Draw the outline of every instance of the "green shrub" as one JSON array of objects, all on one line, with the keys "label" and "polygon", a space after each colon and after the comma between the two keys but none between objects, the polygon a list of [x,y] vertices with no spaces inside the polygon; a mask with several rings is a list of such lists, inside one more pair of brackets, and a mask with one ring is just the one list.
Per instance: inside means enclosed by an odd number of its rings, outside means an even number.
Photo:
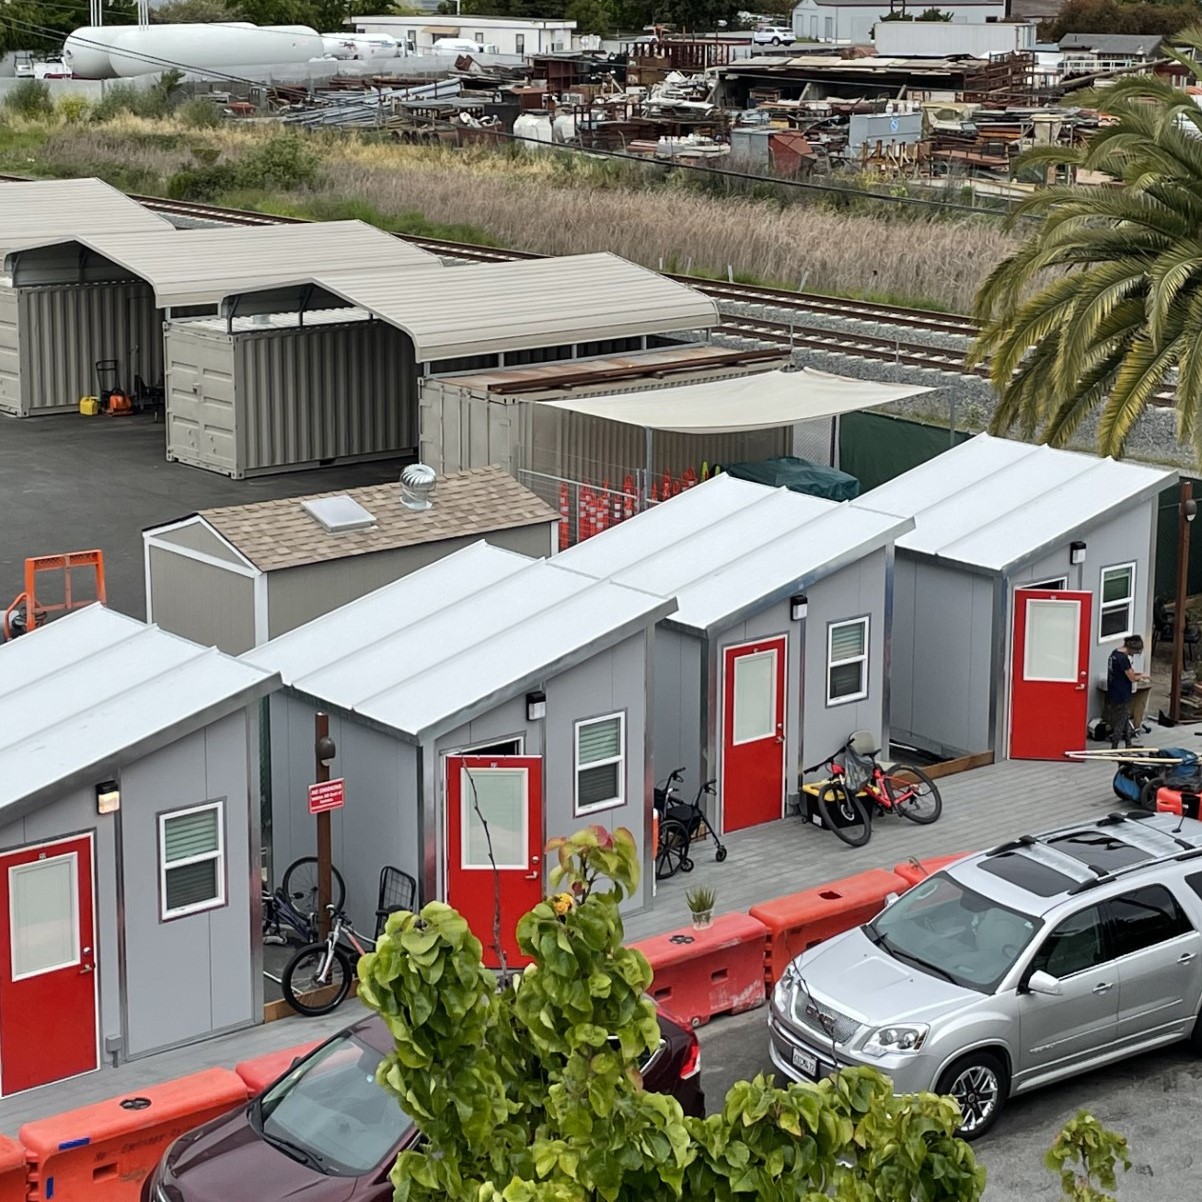
[{"label": "green shrub", "polygon": [[67,95],[59,98],[55,106],[56,112],[66,124],[79,124],[85,121],[90,114],[91,106],[89,102],[85,97],[77,95]]},{"label": "green shrub", "polygon": [[238,177],[237,169],[228,163],[192,168],[185,168],[173,174],[167,182],[166,193],[170,199],[206,202],[215,200],[236,186]]},{"label": "green shrub", "polygon": [[199,129],[214,129],[222,123],[223,118],[215,103],[200,98],[187,101],[181,104],[176,111],[177,118],[185,127]]},{"label": "green shrub", "polygon": [[238,186],[249,189],[289,191],[312,183],[316,180],[320,159],[318,155],[301,137],[294,134],[279,134],[241,158],[238,164]]},{"label": "green shrub", "polygon": [[53,114],[54,107],[49,87],[43,80],[25,79],[16,85],[4,98],[4,108],[12,114],[31,119],[45,118]]},{"label": "green shrub", "polygon": [[106,85],[101,101],[97,102],[92,111],[93,121],[102,122],[111,120],[124,113],[151,119],[161,118],[167,115],[169,107],[166,97],[156,88],[144,89],[128,83]]}]

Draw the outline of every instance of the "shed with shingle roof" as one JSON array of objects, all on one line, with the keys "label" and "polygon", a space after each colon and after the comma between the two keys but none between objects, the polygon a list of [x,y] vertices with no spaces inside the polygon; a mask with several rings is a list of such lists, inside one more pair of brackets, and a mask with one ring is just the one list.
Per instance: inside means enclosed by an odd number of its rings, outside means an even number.
[{"label": "shed with shingle roof", "polygon": [[[242,653],[478,540],[537,558],[552,553],[558,513],[499,468],[483,467],[437,477],[429,509],[416,510],[403,503],[400,482],[206,510],[143,532],[147,613],[160,627],[232,653]],[[328,529],[311,510],[324,499],[353,515],[342,529]]]}]

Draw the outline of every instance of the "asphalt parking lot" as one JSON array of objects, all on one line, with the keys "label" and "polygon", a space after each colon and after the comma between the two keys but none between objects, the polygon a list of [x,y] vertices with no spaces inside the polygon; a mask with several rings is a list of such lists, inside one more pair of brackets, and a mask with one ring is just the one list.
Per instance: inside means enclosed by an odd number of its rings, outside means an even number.
[{"label": "asphalt parking lot", "polygon": [[[1122,1202],[1180,1202],[1197,1191],[1195,1164],[1202,1161],[1202,1059],[1184,1046],[1137,1058],[1013,1100],[992,1132],[974,1147],[987,1172],[986,1202],[1019,1202],[1023,1200],[1060,1198],[1058,1180],[1042,1165],[1042,1157],[1058,1128],[1084,1108],[1128,1138],[1133,1166],[1117,1193]],[[731,1083],[771,1070],[767,1050],[766,1007],[735,1016],[719,1018],[699,1030],[702,1046],[702,1069],[708,1112],[717,1111]]]},{"label": "asphalt parking lot", "polygon": [[141,530],[208,508],[384,482],[399,477],[400,461],[377,461],[237,480],[165,460],[165,426],[148,415],[87,418],[71,414],[19,419],[0,415],[0,496],[3,506],[0,524],[0,608],[4,608],[22,589],[25,557],[97,548],[105,553],[109,605],[134,617],[145,618]]}]

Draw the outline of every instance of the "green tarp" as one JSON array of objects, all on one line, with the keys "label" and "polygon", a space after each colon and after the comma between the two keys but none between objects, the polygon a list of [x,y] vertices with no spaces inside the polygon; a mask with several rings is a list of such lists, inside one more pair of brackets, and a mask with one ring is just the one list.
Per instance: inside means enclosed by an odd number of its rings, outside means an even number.
[{"label": "green tarp", "polygon": [[837,469],[819,465],[798,457],[782,457],[759,461],[724,465],[724,471],[737,478],[776,487],[785,487],[791,490],[835,501],[844,501],[856,498],[860,493],[860,483],[855,477]]}]

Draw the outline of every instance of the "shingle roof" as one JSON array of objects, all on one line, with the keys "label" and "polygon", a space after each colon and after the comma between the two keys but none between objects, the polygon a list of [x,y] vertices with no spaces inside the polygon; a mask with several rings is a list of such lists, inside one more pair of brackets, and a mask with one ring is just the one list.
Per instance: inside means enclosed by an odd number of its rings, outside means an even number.
[{"label": "shingle roof", "polygon": [[[400,502],[400,483],[381,484],[200,511],[200,516],[259,569],[271,571],[449,539],[479,536],[491,531],[550,522],[558,517],[557,512],[508,474],[495,467],[481,467],[438,477],[430,510],[411,510]],[[331,534],[301,506],[304,500],[337,495],[348,495],[377,519],[375,527]]]},{"label": "shingle roof", "polygon": [[1160,35],[1083,33],[1069,32],[1062,37],[1059,43],[1060,50],[1089,50],[1097,52],[1134,55],[1141,54],[1147,57],[1155,57],[1163,40]]}]

